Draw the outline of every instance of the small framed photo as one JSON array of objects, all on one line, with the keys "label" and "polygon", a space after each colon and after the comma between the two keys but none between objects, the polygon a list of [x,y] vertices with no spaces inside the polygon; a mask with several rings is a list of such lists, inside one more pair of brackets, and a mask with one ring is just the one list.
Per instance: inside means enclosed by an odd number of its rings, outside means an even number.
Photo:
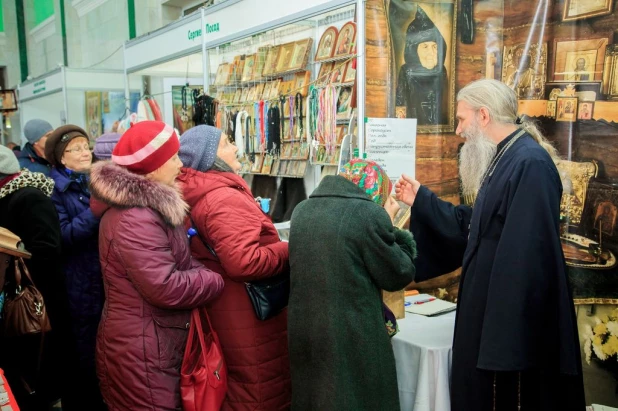
[{"label": "small framed photo", "polygon": [[261,173],[270,175],[271,173],[272,168],[274,160],[274,157],[271,155],[265,155],[264,158],[263,164],[261,169]]},{"label": "small framed photo", "polygon": [[291,70],[299,70],[303,68],[307,65],[309,56],[313,40],[310,38],[299,41],[297,41],[294,46],[291,62],[288,69]]},{"label": "small framed photo", "polygon": [[272,75],[275,70],[280,50],[280,46],[273,46],[267,51],[266,58],[262,72],[262,75],[265,76]]},{"label": "small framed photo", "polygon": [[578,108],[578,112],[577,119],[580,120],[592,120],[594,106],[594,102],[584,101],[579,103]]},{"label": "small framed photo", "polygon": [[261,83],[256,86],[255,99],[256,100],[258,101],[263,99],[265,98],[264,95],[265,83]]},{"label": "small framed photo", "polygon": [[348,22],[343,26],[339,32],[334,55],[337,56],[346,56],[352,54],[354,49],[354,44],[356,36],[356,24],[353,22]]},{"label": "small framed photo", "polygon": [[319,86],[317,87],[326,85],[328,82],[335,63],[322,63],[316,81],[316,85]]},{"label": "small framed photo", "polygon": [[609,39],[608,37],[571,40],[555,40],[554,57],[551,80],[556,82],[561,81],[577,83],[582,82],[603,81],[603,69],[605,58],[605,54]]},{"label": "small framed photo", "polygon": [[290,176],[296,176],[297,174],[298,169],[299,161],[290,161],[291,164],[290,165],[287,171],[287,174]]},{"label": "small framed photo", "polygon": [[247,101],[249,93],[249,89],[250,88],[246,87],[242,89],[240,100],[239,102],[242,103],[248,102]]},{"label": "small framed photo", "polygon": [[281,79],[277,79],[272,82],[271,89],[269,97],[269,99],[274,99],[278,98],[280,94],[279,91],[281,83]]},{"label": "small framed photo", "polygon": [[18,108],[15,90],[13,89],[7,89],[3,90],[0,90],[0,112],[7,112],[16,111]]},{"label": "small framed photo", "polygon": [[337,84],[341,84],[343,81],[347,64],[345,63],[340,62],[336,62],[335,64],[334,62],[334,67],[330,76],[330,84],[337,85]]},{"label": "small framed photo", "polygon": [[281,164],[279,172],[280,177],[281,176],[287,176],[289,171],[291,161],[285,160],[287,161],[282,161]]},{"label": "small framed photo", "polygon": [[292,144],[290,143],[284,143],[283,145],[282,143],[281,155],[281,159],[290,159],[292,156]]},{"label": "small framed photo", "polygon": [[224,85],[227,83],[227,79],[226,75],[229,71],[229,65],[228,63],[224,63],[219,65],[217,71],[215,79],[215,85]]},{"label": "small framed photo", "polygon": [[575,122],[577,117],[578,100],[577,97],[558,97],[556,105],[556,121],[561,122]]},{"label": "small framed photo", "polygon": [[347,63],[344,77],[343,82],[344,83],[350,83],[355,81],[356,71],[357,70],[353,67],[353,63],[356,61],[352,60]]},{"label": "small framed photo", "polygon": [[250,173],[251,168],[251,164],[246,156],[244,156],[241,160],[240,162],[242,167],[241,169],[241,173]]},{"label": "small framed photo", "polygon": [[265,66],[267,54],[270,47],[266,46],[258,47],[258,51],[255,55],[255,62],[254,75],[253,80],[261,80],[263,75],[263,71]]},{"label": "small framed photo", "polygon": [[301,177],[302,177],[305,175],[307,168],[307,161],[301,161],[296,163],[298,163],[298,166],[297,171],[295,175]]},{"label": "small framed photo", "polygon": [[337,44],[338,32],[337,27],[331,26],[326,29],[321,38],[317,48],[316,55],[314,61],[316,62],[332,58],[334,53],[336,44]]},{"label": "small framed photo", "polygon": [[292,151],[291,158],[294,159],[299,159],[300,157],[301,143],[299,142],[295,142],[293,143],[292,144]]},{"label": "small framed photo", "polygon": [[263,94],[263,99],[267,100],[270,99],[271,90],[273,85],[273,82],[267,82],[269,83],[265,83]]},{"label": "small framed photo", "polygon": [[611,44],[606,51],[606,59],[604,69],[603,92],[607,97],[608,100],[618,100],[618,44]]},{"label": "small framed photo", "polygon": [[317,149],[314,153],[314,162],[317,163],[325,163],[326,161],[326,147],[323,145],[319,145]]},{"label": "small framed photo", "polygon": [[238,55],[234,57],[234,58],[231,64],[231,68],[230,83],[236,83],[241,81],[242,76],[244,68],[245,60],[246,55]]},{"label": "small framed photo", "polygon": [[242,92],[242,90],[243,89],[239,88],[235,91],[232,101],[233,104],[238,104],[240,101],[241,96]]},{"label": "small framed photo", "polygon": [[275,159],[272,166],[270,175],[273,176],[275,176],[279,174],[279,172],[281,161],[278,157],[277,159]]},{"label": "small framed photo", "polygon": [[295,81],[294,90],[300,93],[303,97],[307,96],[308,89],[308,85],[310,81],[310,77],[311,73],[310,71],[304,71],[296,74],[295,77]]},{"label": "small framed photo", "polygon": [[281,46],[281,50],[276,64],[275,73],[282,73],[288,71],[290,68],[290,64],[292,63],[292,59],[294,51],[295,43],[288,43]]},{"label": "small framed photo", "polygon": [[338,125],[336,128],[337,141],[336,143],[337,145],[341,145],[344,137],[345,135],[345,126],[343,125]]},{"label": "small framed photo", "polygon": [[301,143],[300,152],[300,156],[298,157],[304,160],[308,160],[310,152],[310,148],[309,144],[305,142],[306,143]]},{"label": "small framed photo", "polygon": [[565,0],[562,18],[562,21],[572,21],[611,14],[614,0]]},{"label": "small framed photo", "polygon": [[556,116],[556,100],[549,100],[548,102],[547,100],[546,113],[546,117],[551,118],[555,118]]},{"label": "small framed photo", "polygon": [[250,87],[249,90],[247,98],[247,102],[254,102],[256,99],[256,86],[252,86],[254,87]]},{"label": "small framed photo", "polygon": [[339,158],[341,154],[341,147],[337,147],[335,151],[331,157],[329,159],[329,163],[333,165],[337,165],[339,161]]},{"label": "small framed photo", "polygon": [[253,55],[247,55],[245,58],[244,67],[242,73],[242,75],[240,81],[243,82],[248,82],[253,80],[254,76],[254,72],[256,55],[252,54]]},{"label": "small framed photo", "polygon": [[260,154],[256,154],[255,157],[253,164],[251,168],[251,173],[260,173],[262,168],[263,162],[263,156]]},{"label": "small framed photo", "polygon": [[350,118],[352,106],[352,96],[353,92],[352,87],[348,86],[349,87],[344,87],[340,88],[338,96],[337,109],[337,119],[346,119]]}]

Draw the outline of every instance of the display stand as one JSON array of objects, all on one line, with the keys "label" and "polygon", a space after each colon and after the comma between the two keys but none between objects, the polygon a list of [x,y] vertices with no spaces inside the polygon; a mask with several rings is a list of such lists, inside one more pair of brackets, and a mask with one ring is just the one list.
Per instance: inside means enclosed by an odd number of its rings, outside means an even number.
[{"label": "display stand", "polygon": [[[278,0],[268,3],[267,7],[261,2],[252,0],[233,4],[213,12],[211,8],[201,10],[207,35],[203,36],[203,65],[205,69],[204,82],[210,85],[208,92],[217,99],[224,118],[217,124],[229,134],[233,132],[229,118],[238,112],[246,112],[252,121],[259,119],[263,125],[268,117],[268,108],[277,107],[281,118],[285,118],[281,131],[281,140],[275,152],[269,152],[265,145],[264,130],[260,133],[260,123],[256,121],[249,136],[252,141],[245,151],[243,173],[273,177],[304,178],[307,193],[311,193],[321,178],[323,162],[309,161],[310,155],[314,156],[317,148],[309,147],[305,122],[300,130],[298,118],[307,119],[309,85],[317,81],[319,68],[323,64],[340,64],[345,67],[357,54],[351,52],[344,56],[313,62],[322,34],[331,26],[338,30],[346,23],[354,20],[356,1],[344,0],[329,1],[317,0],[294,2]],[[275,48],[280,48],[288,53],[295,64],[276,64],[276,58],[271,71],[262,71],[267,62],[269,51]],[[254,76],[244,68],[246,58],[247,66],[255,64],[260,73]],[[334,161],[327,164],[337,167],[338,159],[333,149],[330,155]],[[343,117],[337,123],[342,131],[349,120]],[[353,79],[349,84],[338,82],[337,88],[348,86],[351,94]],[[250,15],[252,19],[238,19],[239,15]],[[299,49],[305,57],[293,58],[292,54],[300,56]]]},{"label": "display stand", "polygon": [[[32,119],[42,119],[47,121],[54,127],[69,123],[87,127],[86,92],[115,93],[122,99],[125,86],[125,78],[121,70],[108,70],[76,69],[60,67],[38,78],[26,81],[18,86],[18,97],[21,128],[28,121]],[[131,82],[130,90],[139,90],[139,82]],[[98,118],[105,113],[100,112]]]}]

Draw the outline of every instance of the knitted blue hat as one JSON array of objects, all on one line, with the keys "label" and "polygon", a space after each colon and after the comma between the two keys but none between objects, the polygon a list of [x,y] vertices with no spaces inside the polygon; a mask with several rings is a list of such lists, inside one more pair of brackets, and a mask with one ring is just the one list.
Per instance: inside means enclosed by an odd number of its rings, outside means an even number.
[{"label": "knitted blue hat", "polygon": [[222,132],[218,129],[214,127],[205,125],[200,125],[190,129],[183,134],[180,139],[180,148],[178,154],[182,162],[184,167],[190,168],[202,172],[208,171],[213,165],[215,161],[218,147]]}]

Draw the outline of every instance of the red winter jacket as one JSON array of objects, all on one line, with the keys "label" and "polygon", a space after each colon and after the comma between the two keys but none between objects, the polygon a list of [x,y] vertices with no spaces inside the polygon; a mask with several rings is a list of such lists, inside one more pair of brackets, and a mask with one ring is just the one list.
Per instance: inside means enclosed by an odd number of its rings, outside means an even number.
[{"label": "red winter jacket", "polygon": [[93,199],[91,206],[95,215],[102,216],[99,235],[100,255],[106,298],[97,339],[97,370],[103,397],[111,411],[145,411],[180,410],[179,371],[186,343],[191,309],[204,305],[219,295],[223,287],[221,276],[203,266],[191,257],[186,234],[183,224],[186,213],[186,205],[177,189],[148,180],[110,162],[94,164],[91,174],[91,183]]},{"label": "red winter jacket", "polygon": [[205,266],[222,274],[225,282],[225,290],[208,308],[213,327],[218,333],[228,369],[228,394],[222,409],[238,411],[251,410],[272,411],[290,408],[291,390],[287,341],[287,310],[266,321],[258,321],[245,288],[244,281],[267,278],[289,270],[287,243],[281,242],[273,224],[255,202],[248,186],[242,178],[230,172],[209,171],[204,173],[184,168],[179,180],[182,185],[185,198],[191,207],[191,215],[198,230],[214,249],[219,259],[212,255],[196,236],[191,241],[192,252]]}]

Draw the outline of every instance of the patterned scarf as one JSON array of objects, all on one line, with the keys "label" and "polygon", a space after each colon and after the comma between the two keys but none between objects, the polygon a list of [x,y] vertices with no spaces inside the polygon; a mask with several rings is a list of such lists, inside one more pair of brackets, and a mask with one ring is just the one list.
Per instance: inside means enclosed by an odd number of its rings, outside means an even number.
[{"label": "patterned scarf", "polygon": [[31,187],[39,189],[48,197],[52,194],[54,186],[54,180],[41,173],[31,172],[26,169],[24,169],[13,178],[5,182],[5,184],[0,187],[0,198],[3,198],[25,187]]},{"label": "patterned scarf", "polygon": [[353,159],[341,168],[339,175],[350,181],[366,192],[374,202],[382,206],[384,205],[391,191],[392,186],[389,178],[385,171],[376,163],[370,160],[364,159]]}]

